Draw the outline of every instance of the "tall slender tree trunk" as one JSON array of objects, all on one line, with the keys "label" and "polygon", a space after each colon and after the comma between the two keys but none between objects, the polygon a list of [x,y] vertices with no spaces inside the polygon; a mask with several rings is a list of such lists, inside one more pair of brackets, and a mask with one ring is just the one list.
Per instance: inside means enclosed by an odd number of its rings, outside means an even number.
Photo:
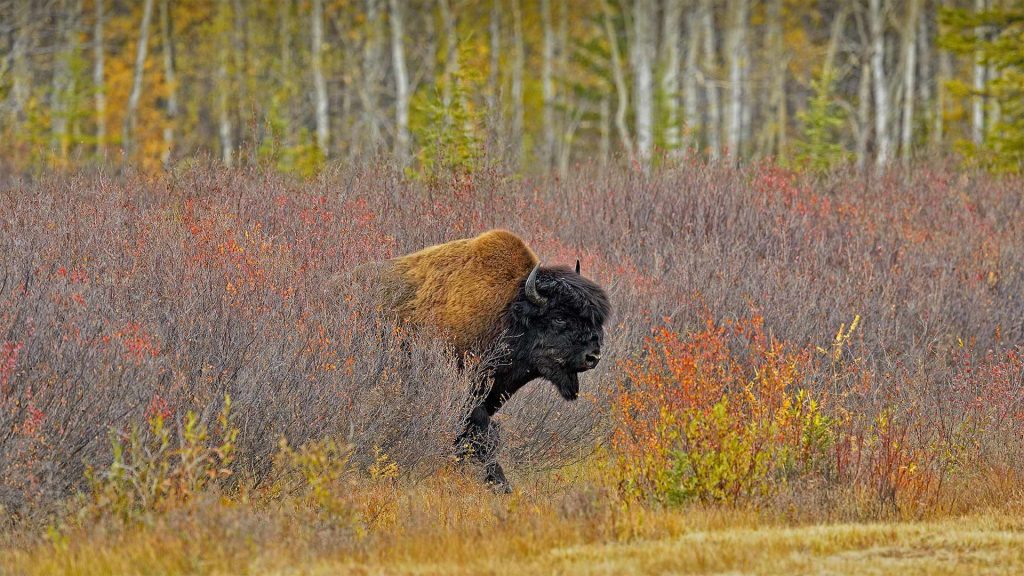
[{"label": "tall slender tree trunk", "polygon": [[927,10],[923,10],[924,17],[918,20],[917,45],[919,65],[918,81],[920,97],[918,101],[918,108],[923,117],[919,123],[926,127],[926,132],[930,132],[933,125],[934,101],[935,94],[933,82],[935,82],[932,45],[933,39]]},{"label": "tall slender tree trunk", "polygon": [[[554,144],[554,149],[559,169],[559,174],[563,177],[567,175],[575,134],[582,123],[582,109],[573,103],[574,95],[572,89],[558,90],[556,85],[556,116],[557,134]],[[566,79],[570,77],[569,11],[568,0],[556,0],[558,8],[558,36],[556,66],[556,74],[563,79],[563,83],[568,84]]]},{"label": "tall slender tree trunk", "polygon": [[164,72],[168,95],[166,103],[166,124],[163,132],[164,148],[161,155],[161,161],[166,166],[170,164],[174,151],[175,130],[178,113],[178,96],[175,57],[173,23],[169,4],[171,0],[161,0],[160,11]]},{"label": "tall slender tree trunk", "polygon": [[404,166],[408,161],[410,140],[409,129],[409,83],[405,60],[404,44],[403,13],[399,0],[389,0],[391,32],[392,61],[394,69],[396,88],[396,129],[395,152],[399,162]]},{"label": "tall slender tree trunk", "polygon": [[444,80],[442,88],[442,97],[446,116],[445,121],[447,125],[451,120],[450,115],[453,102],[454,87],[458,74],[459,69],[458,36],[456,16],[452,10],[449,0],[438,0],[438,5],[440,9],[442,22],[444,27],[445,45],[445,58]]},{"label": "tall slender tree trunk", "polygon": [[718,160],[721,156],[721,116],[718,89],[716,82],[717,76],[715,25],[714,20],[713,4],[711,0],[701,0],[701,17],[703,25],[704,58],[703,67],[703,75],[705,79],[705,96],[708,108],[707,129],[707,144],[711,160]]},{"label": "tall slender tree trunk", "polygon": [[31,27],[32,17],[32,0],[14,0],[13,6],[15,26],[14,40],[12,48],[12,86],[10,95],[12,124],[16,131],[26,118],[26,108],[31,91],[32,79],[30,67],[28,62],[29,48],[33,31]]},{"label": "tall slender tree trunk", "polygon": [[870,0],[868,17],[871,41],[871,64],[873,79],[875,110],[875,132],[877,148],[876,153],[876,167],[883,167],[888,164],[891,154],[891,143],[889,127],[890,117],[890,107],[888,86],[884,68],[885,46],[884,29],[885,19],[883,0]]},{"label": "tall slender tree trunk", "polygon": [[144,71],[154,0],[145,0],[137,47],[132,86],[125,115],[122,139],[122,146],[126,157],[130,157],[134,149],[133,138],[136,125],[137,110],[142,96]]},{"label": "tall slender tree trunk", "polygon": [[917,75],[917,42],[918,18],[920,6],[920,0],[907,0],[907,21],[905,29],[904,46],[904,91],[901,138],[901,157],[904,164],[908,166],[912,155],[914,102],[916,94],[915,83]]},{"label": "tall slender tree trunk", "polygon": [[501,0],[492,0],[492,4],[489,17],[489,52],[488,87],[486,95],[486,102],[491,139],[491,146],[495,147],[503,141],[503,116],[500,109],[501,79],[500,61],[501,53]]},{"label": "tall slender tree trunk", "polygon": [[98,158],[105,159],[107,132],[105,67],[104,32],[105,20],[104,5],[106,0],[95,0],[95,18],[93,36],[93,53],[94,57],[93,70],[93,82],[96,123],[96,150]]},{"label": "tall slender tree trunk", "polygon": [[634,155],[633,142],[626,121],[629,104],[629,93],[626,82],[624,69],[617,36],[612,18],[612,8],[608,0],[602,2],[603,21],[605,32],[610,49],[613,78],[617,95],[617,105],[615,119],[616,126],[624,152],[630,157]]},{"label": "tall slender tree trunk", "polygon": [[233,165],[234,153],[233,132],[230,114],[229,100],[230,82],[228,70],[229,50],[230,41],[227,37],[227,32],[230,26],[230,7],[227,0],[218,0],[218,30],[222,36],[218,41],[218,64],[216,78],[218,129],[222,162],[229,167]]},{"label": "tall slender tree trunk", "polygon": [[76,75],[73,69],[72,62],[78,50],[79,35],[78,30],[82,9],[82,0],[62,1],[57,19],[58,25],[57,36],[60,48],[53,70],[53,87],[51,103],[53,150],[60,159],[66,160],[70,151],[73,110],[76,89]]},{"label": "tall slender tree trunk", "polygon": [[292,0],[280,0],[278,4],[278,19],[280,58],[280,73],[279,84],[282,96],[281,111],[284,124],[284,143],[286,150],[291,150],[296,144],[294,120],[291,103],[295,95],[295,84],[292,78],[293,57],[292,52],[292,11],[293,5]]},{"label": "tall slender tree trunk", "polygon": [[867,164],[868,149],[871,132],[871,57],[870,38],[862,9],[858,6],[853,12],[859,42],[858,46],[859,52],[857,56],[858,64],[858,93],[855,129],[856,136],[855,147],[856,168],[863,171]]},{"label": "tall slender tree trunk", "polygon": [[726,49],[729,66],[729,96],[726,120],[726,153],[735,158],[739,158],[741,154],[741,141],[743,125],[743,94],[746,42],[746,32],[749,7],[749,0],[731,0],[729,9],[731,22],[726,41]]},{"label": "tall slender tree trunk", "polygon": [[254,3],[244,0],[232,0],[230,36],[231,41],[230,54],[230,68],[233,73],[232,98],[236,103],[232,110],[233,117],[238,128],[234,133],[237,140],[236,152],[240,152],[245,136],[244,128],[251,125],[251,106],[240,104],[250,102],[250,83],[254,77],[249,71],[248,34],[248,27],[247,8]]},{"label": "tall slender tree trunk", "polygon": [[637,145],[637,155],[644,168],[648,169],[653,149],[653,115],[654,101],[653,94],[652,55],[654,9],[653,0],[635,0],[633,17],[634,31],[633,53],[635,82],[635,101]]},{"label": "tall slender tree trunk", "polygon": [[[985,76],[986,68],[983,61],[982,53],[979,49],[974,55],[972,82],[973,94],[971,98],[971,140],[976,145],[980,145],[984,139],[985,127],[984,106],[985,102],[982,93],[984,89],[986,80]],[[975,0],[974,7],[976,14],[985,11],[987,7],[987,0]],[[974,30],[975,36],[980,38],[984,33],[984,29],[977,26]]]},{"label": "tall slender tree trunk", "polygon": [[328,110],[328,100],[325,77],[324,79],[322,50],[323,42],[323,0],[313,0],[312,4],[311,25],[312,30],[311,39],[311,56],[314,87],[315,114],[317,141],[318,148],[323,157],[328,157],[329,153],[330,132]]},{"label": "tall slender tree trunk", "polygon": [[700,48],[700,34],[699,9],[686,15],[686,23],[687,45],[685,60],[685,72],[683,78],[683,104],[685,119],[686,145],[693,148],[697,143],[701,126],[701,116],[698,111],[699,101],[697,80],[700,73],[698,66],[698,59]]},{"label": "tall slender tree trunk", "polygon": [[680,32],[682,25],[682,0],[665,0],[663,19],[662,42],[661,84],[660,88],[664,105],[663,121],[664,125],[664,141],[666,149],[674,156],[678,156],[681,149],[679,106]]},{"label": "tall slender tree trunk", "polygon": [[785,50],[782,21],[782,0],[771,0],[768,6],[768,53],[772,58],[772,72],[770,104],[774,111],[774,138],[768,149],[781,161],[786,161],[788,143],[787,133],[788,127],[788,114],[786,88],[788,57]]},{"label": "tall slender tree trunk", "polygon": [[512,0],[513,24],[513,60],[511,84],[513,114],[512,123],[512,137],[515,147],[514,156],[518,164],[522,164],[525,145],[525,113],[524,90],[525,58],[525,52],[521,0]]},{"label": "tall slender tree trunk", "polygon": [[380,82],[380,66],[382,62],[380,44],[381,33],[380,28],[381,22],[379,0],[365,0],[366,14],[367,19],[364,26],[366,37],[363,46],[362,82],[360,88],[360,98],[363,111],[362,116],[366,131],[365,135],[371,150],[375,151],[379,148],[381,137],[377,109],[378,90]]},{"label": "tall slender tree trunk", "polygon": [[543,115],[543,146],[540,156],[540,160],[545,169],[551,166],[554,158],[555,140],[554,112],[555,100],[553,72],[554,49],[555,37],[550,4],[550,0],[540,0],[541,20],[543,31],[542,64],[541,76],[542,80]]}]

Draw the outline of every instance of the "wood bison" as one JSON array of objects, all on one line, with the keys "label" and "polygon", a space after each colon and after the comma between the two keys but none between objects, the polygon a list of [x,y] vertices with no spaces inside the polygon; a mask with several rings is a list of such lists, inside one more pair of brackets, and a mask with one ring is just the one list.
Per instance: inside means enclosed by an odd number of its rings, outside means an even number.
[{"label": "wood bison", "polygon": [[515,392],[533,379],[542,378],[552,383],[565,400],[575,400],[579,392],[579,373],[595,368],[602,357],[603,324],[610,311],[609,299],[599,286],[579,274],[579,261],[574,271],[566,267],[542,267],[533,251],[518,237],[506,230],[492,230],[473,238],[451,241],[387,261],[379,272],[382,301],[404,321],[438,330],[460,354],[473,354],[485,359],[478,386],[479,402],[472,411],[457,442],[459,456],[470,454],[485,465],[487,481],[502,491],[510,490],[502,468],[494,457],[498,436],[497,424],[492,417]]}]

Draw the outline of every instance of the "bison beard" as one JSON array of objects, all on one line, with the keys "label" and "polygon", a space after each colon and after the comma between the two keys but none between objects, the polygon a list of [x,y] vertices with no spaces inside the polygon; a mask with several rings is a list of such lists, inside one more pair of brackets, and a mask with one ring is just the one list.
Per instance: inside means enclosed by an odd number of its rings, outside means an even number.
[{"label": "bison beard", "polygon": [[440,244],[382,263],[379,286],[382,303],[410,323],[440,329],[459,353],[472,353],[483,359],[479,377],[480,402],[468,416],[465,428],[456,441],[458,457],[470,456],[484,465],[488,482],[507,492],[509,485],[496,458],[500,429],[492,417],[509,397],[527,383],[540,377],[550,381],[565,400],[576,400],[580,387],[579,373],[593,368],[599,362],[604,322],[611,309],[604,290],[579,274],[579,262],[575,271],[561,267],[541,267],[535,254],[521,239],[507,231],[493,230],[472,238]]}]

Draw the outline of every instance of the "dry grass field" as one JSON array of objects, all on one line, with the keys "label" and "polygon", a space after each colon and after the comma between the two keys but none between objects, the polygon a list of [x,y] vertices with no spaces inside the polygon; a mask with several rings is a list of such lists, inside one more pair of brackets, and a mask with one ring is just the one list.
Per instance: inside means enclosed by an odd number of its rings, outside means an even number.
[{"label": "dry grass field", "polygon": [[[411,179],[383,164],[331,169],[307,181],[256,168],[184,167],[162,176],[78,172],[0,181],[0,574],[335,574],[628,573],[1015,574],[1024,567],[1024,181],[921,164],[911,172],[809,176],[758,163],[736,169],[694,161],[645,173],[627,168],[578,168],[567,178],[527,178],[487,167],[469,176],[427,181]],[[583,272],[607,288],[614,308],[600,366],[583,376],[580,400],[565,403],[547,382],[530,383],[501,411],[502,458],[515,490],[509,496],[491,493],[474,466],[452,462],[453,445],[471,399],[472,379],[445,345],[375,312],[366,280],[345,274],[363,264],[496,227],[521,234],[547,264],[582,262]]]}]

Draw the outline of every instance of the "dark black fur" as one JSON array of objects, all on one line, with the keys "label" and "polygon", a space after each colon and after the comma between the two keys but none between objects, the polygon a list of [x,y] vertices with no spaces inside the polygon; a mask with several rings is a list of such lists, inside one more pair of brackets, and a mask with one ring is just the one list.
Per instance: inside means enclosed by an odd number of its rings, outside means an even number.
[{"label": "dark black fur", "polygon": [[610,312],[610,305],[606,294],[599,286],[568,268],[552,267],[538,270],[536,287],[547,303],[540,307],[527,297],[524,283],[502,317],[501,332],[485,361],[486,369],[482,376],[482,401],[472,412],[459,442],[461,447],[486,463],[488,481],[507,492],[508,484],[501,467],[494,458],[499,431],[491,418],[510,397],[524,385],[538,377],[551,381],[565,400],[575,400],[579,392],[579,373],[597,366],[603,341],[603,325]]}]

